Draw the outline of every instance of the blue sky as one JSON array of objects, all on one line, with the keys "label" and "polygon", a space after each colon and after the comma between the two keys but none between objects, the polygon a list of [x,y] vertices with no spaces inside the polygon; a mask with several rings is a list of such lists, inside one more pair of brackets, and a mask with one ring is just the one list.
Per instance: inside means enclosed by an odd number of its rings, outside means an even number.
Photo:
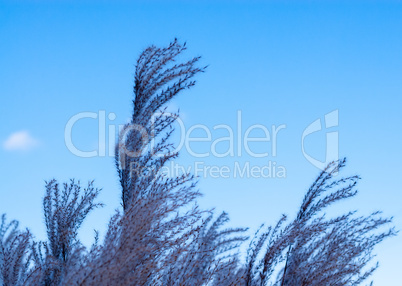
[{"label": "blue sky", "polygon": [[[301,136],[308,125],[336,109],[339,113],[339,125],[330,129],[339,135],[339,155],[349,158],[343,175],[359,174],[362,178],[358,188],[360,192],[356,198],[333,207],[334,213],[356,208],[363,215],[379,209],[389,216],[394,216],[397,228],[402,229],[401,186],[399,182],[402,139],[401,132],[402,81],[402,6],[400,1],[325,1],[271,1],[221,1],[173,1],[168,4],[161,1],[140,2],[76,1],[0,1],[0,116],[2,124],[0,131],[0,213],[6,212],[9,218],[18,219],[24,227],[29,227],[38,239],[45,239],[41,203],[44,192],[44,180],[77,178],[84,182],[95,179],[96,185],[103,188],[101,199],[107,206],[93,213],[83,227],[81,237],[88,245],[92,239],[92,229],[104,230],[110,216],[119,205],[119,187],[112,157],[80,158],[71,153],[65,145],[64,132],[68,119],[81,112],[115,112],[116,120],[107,120],[108,126],[126,123],[130,115],[135,61],[141,51],[151,44],[164,46],[176,37],[189,45],[184,58],[202,55],[202,64],[209,65],[207,72],[199,76],[197,86],[181,95],[171,103],[174,108],[180,108],[186,126],[202,124],[211,128],[223,123],[236,128],[237,112],[241,110],[243,130],[254,124],[286,126],[278,135],[276,157],[256,158],[247,155],[219,158],[211,156],[203,159],[205,165],[232,166],[236,162],[249,162],[254,165],[263,165],[270,161],[286,168],[286,178],[201,178],[198,184],[205,196],[200,200],[203,206],[229,211],[233,225],[249,226],[254,230],[263,222],[274,223],[282,213],[294,215],[305,191],[320,171],[304,157],[301,148]],[[376,249],[381,265],[374,278],[377,285],[396,285],[402,250],[401,236],[388,240]],[[97,145],[98,128],[96,119],[83,119],[73,129],[73,141],[82,150],[93,150]],[[305,147],[308,153],[321,160],[325,158],[326,129],[306,138]],[[189,166],[196,160],[185,150],[177,162]],[[262,151],[273,146],[255,142],[255,150]],[[201,152],[210,148],[207,142],[194,147]],[[212,134],[215,139],[223,135],[217,131]]]}]

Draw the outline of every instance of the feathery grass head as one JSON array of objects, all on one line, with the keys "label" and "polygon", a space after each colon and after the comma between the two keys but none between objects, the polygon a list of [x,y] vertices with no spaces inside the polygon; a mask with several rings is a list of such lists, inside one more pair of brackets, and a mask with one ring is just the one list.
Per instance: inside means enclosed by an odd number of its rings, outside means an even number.
[{"label": "feathery grass head", "polygon": [[104,239],[101,243],[96,233],[94,245],[88,250],[79,242],[78,231],[90,212],[103,204],[95,202],[100,192],[91,181],[85,189],[75,180],[60,185],[55,179],[46,183],[43,207],[47,237],[46,242],[33,242],[29,231],[19,231],[17,221],[6,222],[4,214],[0,227],[0,284],[5,285],[158,285],[224,286],[231,285],[250,286],[275,285],[279,286],[312,285],[360,285],[367,280],[377,267],[372,261],[374,247],[385,239],[396,234],[394,228],[387,228],[393,219],[381,217],[379,212],[366,216],[358,216],[354,210],[330,219],[326,217],[325,210],[333,204],[355,196],[359,176],[335,177],[345,165],[345,159],[332,162],[319,175],[307,191],[295,218],[290,221],[284,214],[275,225],[265,228],[261,227],[250,243],[245,263],[238,256],[239,246],[248,239],[245,228],[224,228],[229,219],[227,214],[223,213],[215,218],[213,212],[202,210],[197,204],[197,199],[201,194],[196,188],[196,182],[191,174],[186,173],[175,177],[167,177],[160,171],[163,166],[178,155],[169,141],[178,113],[168,113],[166,107],[169,101],[182,91],[195,85],[194,76],[204,71],[206,67],[198,67],[199,56],[183,62],[176,62],[187,46],[175,40],[166,47],[162,48],[151,46],[140,55],[135,69],[133,109],[131,120],[121,131],[115,154],[115,162],[121,186],[121,203],[124,210],[115,213],[110,220]]}]

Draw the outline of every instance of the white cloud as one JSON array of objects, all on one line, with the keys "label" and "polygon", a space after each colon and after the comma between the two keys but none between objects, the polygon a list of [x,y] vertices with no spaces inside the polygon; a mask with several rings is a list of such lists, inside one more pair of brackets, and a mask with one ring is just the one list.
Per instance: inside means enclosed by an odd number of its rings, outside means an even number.
[{"label": "white cloud", "polygon": [[26,151],[31,149],[35,147],[39,144],[39,141],[32,137],[28,131],[17,131],[19,132],[12,133],[7,139],[4,143],[3,146],[5,150],[12,151],[16,150],[19,151]]}]

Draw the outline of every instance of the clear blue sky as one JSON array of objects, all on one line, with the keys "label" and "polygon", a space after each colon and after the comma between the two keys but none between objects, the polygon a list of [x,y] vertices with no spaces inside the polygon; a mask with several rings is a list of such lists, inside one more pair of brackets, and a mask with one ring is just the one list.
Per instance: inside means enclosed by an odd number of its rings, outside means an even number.
[{"label": "clear blue sky", "polygon": [[[209,177],[200,179],[199,187],[205,195],[201,201],[201,205],[228,211],[233,225],[250,226],[254,231],[261,222],[274,223],[282,213],[294,215],[304,193],[319,171],[303,155],[301,148],[302,133],[309,124],[336,109],[339,113],[339,126],[332,128],[339,134],[339,154],[349,159],[344,175],[358,174],[362,177],[357,198],[334,206],[335,213],[355,208],[363,215],[380,208],[387,216],[394,216],[397,228],[402,229],[402,193],[400,179],[402,156],[401,116],[402,98],[402,3],[383,1],[273,1],[268,4],[262,1],[200,1],[146,2],[70,1],[0,1],[0,142],[0,212],[20,221],[23,227],[29,227],[38,239],[45,239],[41,201],[44,193],[44,180],[77,178],[84,182],[95,179],[96,185],[103,188],[101,199],[107,206],[93,213],[83,227],[81,237],[87,244],[91,242],[94,228],[104,231],[109,218],[119,204],[119,187],[112,157],[80,158],[72,154],[64,144],[64,131],[67,121],[76,113],[104,111],[116,113],[116,119],[106,124],[123,124],[130,116],[134,65],[138,54],[150,44],[165,45],[175,37],[189,44],[185,57],[203,55],[202,64],[209,64],[207,72],[198,77],[198,86],[180,95],[173,103],[173,107],[180,107],[186,126],[201,124],[211,127],[222,123],[235,127],[237,111],[241,109],[244,129],[253,124],[261,124],[266,126],[287,124],[278,136],[276,157],[254,158],[249,156],[217,158],[212,156],[202,159],[207,165],[230,166],[237,161],[261,166],[272,160],[286,168],[286,178],[249,179],[245,178],[214,179]],[[376,285],[398,285],[402,240],[400,236],[388,240],[376,249],[381,266],[374,277]],[[85,119],[74,127],[73,140],[82,150],[93,150],[97,145],[97,120]],[[318,158],[323,158],[325,153],[325,130],[306,139],[306,151]],[[190,165],[195,159],[185,152],[177,162]],[[204,151],[210,146],[203,143],[196,148]],[[262,150],[267,146],[256,143],[255,149]],[[216,132],[214,138],[222,135]]]}]

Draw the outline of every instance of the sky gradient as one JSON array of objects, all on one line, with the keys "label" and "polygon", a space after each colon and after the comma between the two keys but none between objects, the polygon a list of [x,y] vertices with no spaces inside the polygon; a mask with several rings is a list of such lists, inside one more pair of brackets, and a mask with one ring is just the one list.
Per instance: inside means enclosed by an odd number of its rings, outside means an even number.
[{"label": "sky gradient", "polygon": [[[172,103],[172,110],[179,108],[186,127],[202,124],[211,128],[220,124],[227,124],[237,131],[237,113],[242,112],[242,135],[253,123],[269,127],[287,125],[278,135],[276,155],[258,159],[247,155],[219,158],[211,156],[202,159],[205,165],[232,166],[236,162],[249,162],[254,165],[265,165],[270,161],[286,168],[286,178],[200,178],[199,186],[204,195],[200,205],[228,211],[233,225],[251,227],[250,235],[262,223],[274,223],[282,213],[294,216],[305,192],[320,170],[303,157],[301,142],[303,132],[312,122],[337,109],[339,116],[339,125],[331,128],[339,137],[339,156],[349,158],[343,175],[359,174],[361,178],[358,197],[334,206],[330,211],[338,213],[356,208],[361,215],[383,209],[385,216],[394,216],[396,229],[402,229],[402,192],[399,180],[402,158],[401,114],[402,98],[402,3],[398,1],[330,1],[323,3],[316,1],[273,1],[268,3],[261,1],[201,1],[144,2],[72,1],[0,1],[0,143],[0,213],[7,213],[9,219],[17,219],[39,239],[45,238],[41,200],[44,194],[44,181],[54,178],[63,181],[73,178],[86,182],[94,179],[96,186],[103,188],[100,199],[107,206],[93,212],[83,226],[80,236],[87,245],[93,241],[93,229],[105,230],[108,220],[120,203],[119,185],[112,156],[81,158],[74,155],[65,145],[64,128],[71,117],[82,112],[115,114],[115,119],[106,119],[107,127],[127,123],[132,107],[132,87],[136,57],[150,44],[165,46],[176,37],[189,45],[183,59],[202,55],[201,65],[209,65],[206,72],[198,76],[196,87],[181,94]],[[373,277],[376,285],[398,285],[402,240],[401,235],[386,241],[375,250],[381,266]],[[72,137],[75,144],[83,150],[95,150],[98,145],[98,123],[96,119],[84,119],[74,126]],[[309,136],[305,143],[306,152],[321,160],[325,159],[326,129]],[[177,162],[187,166],[199,161],[184,150]],[[272,142],[267,145],[258,142],[254,150],[272,152]],[[203,142],[194,145],[199,152],[206,152],[211,144]],[[218,131],[212,131],[213,139],[224,135]]]}]

